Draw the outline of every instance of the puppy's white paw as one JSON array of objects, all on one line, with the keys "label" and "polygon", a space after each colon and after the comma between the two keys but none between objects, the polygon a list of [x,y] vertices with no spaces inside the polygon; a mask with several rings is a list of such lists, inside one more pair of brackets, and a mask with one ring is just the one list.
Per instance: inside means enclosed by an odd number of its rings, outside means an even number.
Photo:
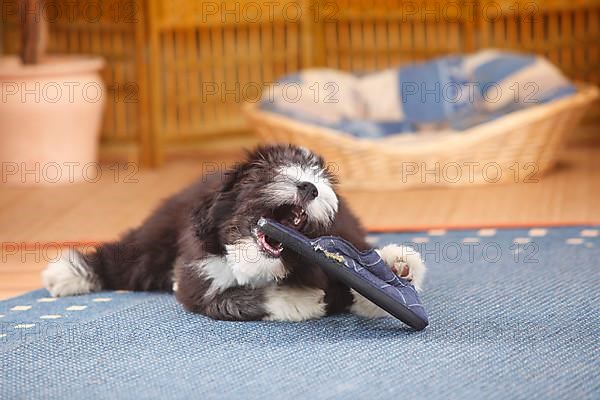
[{"label": "puppy's white paw", "polygon": [[322,289],[304,288],[296,288],[280,286],[274,286],[266,289],[265,293],[266,301],[264,306],[267,312],[265,320],[280,321],[301,321],[320,318],[326,315],[325,293]]},{"label": "puppy's white paw", "polygon": [[350,308],[350,311],[355,314],[368,318],[378,318],[382,317],[389,316],[389,314],[378,306],[368,300],[353,289],[351,289],[351,293],[353,297],[353,302]]},{"label": "puppy's white paw", "polygon": [[399,277],[410,281],[419,292],[421,290],[426,271],[426,268],[419,252],[410,247],[391,244],[378,250],[378,251],[382,258]]},{"label": "puppy's white paw", "polygon": [[89,293],[100,289],[100,285],[95,275],[88,267],[80,254],[75,251],[69,251],[58,260],[50,263],[42,273],[42,280],[45,287],[54,297],[58,297]]}]

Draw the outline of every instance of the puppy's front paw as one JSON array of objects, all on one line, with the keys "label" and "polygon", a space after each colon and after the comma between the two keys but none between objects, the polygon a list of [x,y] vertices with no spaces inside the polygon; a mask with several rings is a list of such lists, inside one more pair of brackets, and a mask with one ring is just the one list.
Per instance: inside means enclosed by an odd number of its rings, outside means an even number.
[{"label": "puppy's front paw", "polygon": [[388,266],[400,277],[409,281],[413,284],[418,291],[421,290],[426,270],[426,268],[419,252],[410,247],[391,244],[379,249],[379,253]]}]

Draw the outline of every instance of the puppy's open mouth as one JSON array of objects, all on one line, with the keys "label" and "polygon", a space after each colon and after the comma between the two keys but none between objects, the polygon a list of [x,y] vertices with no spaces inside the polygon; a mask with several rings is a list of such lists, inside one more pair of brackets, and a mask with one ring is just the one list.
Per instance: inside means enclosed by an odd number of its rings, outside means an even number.
[{"label": "puppy's open mouth", "polygon": [[[277,208],[273,214],[273,219],[282,224],[299,231],[303,229],[306,224],[307,218],[306,211],[302,207],[294,205],[285,205]],[[258,244],[264,252],[273,257],[279,257],[283,249],[283,245],[279,242],[265,235],[263,232],[257,231],[256,234]]]}]

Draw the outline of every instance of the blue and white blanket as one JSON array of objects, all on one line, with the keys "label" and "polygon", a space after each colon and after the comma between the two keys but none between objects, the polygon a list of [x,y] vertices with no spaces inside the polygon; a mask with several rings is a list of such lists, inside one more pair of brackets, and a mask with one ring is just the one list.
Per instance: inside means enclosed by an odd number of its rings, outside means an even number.
[{"label": "blue and white blanket", "polygon": [[310,69],[285,77],[270,88],[269,96],[263,96],[260,108],[280,113],[299,120],[350,133],[358,137],[379,138],[401,133],[447,130],[460,131],[520,109],[554,100],[574,93],[576,89],[555,66],[542,57],[494,50],[487,50],[475,54],[442,57],[428,62],[361,75],[357,75],[329,69]]}]

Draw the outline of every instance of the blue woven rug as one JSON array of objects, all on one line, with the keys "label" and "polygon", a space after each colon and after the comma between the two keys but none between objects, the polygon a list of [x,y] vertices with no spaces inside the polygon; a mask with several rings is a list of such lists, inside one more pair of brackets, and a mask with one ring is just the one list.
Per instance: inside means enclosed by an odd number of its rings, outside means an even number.
[{"label": "blue woven rug", "polygon": [[600,240],[597,227],[504,230],[432,231],[425,233],[372,235],[371,240],[378,245],[393,242],[410,242],[421,250],[430,269],[423,297],[432,324],[424,332],[414,332],[392,319],[368,320],[347,314],[303,323],[258,322],[254,323],[217,322],[183,311],[170,295],[114,292],[51,300],[43,289],[0,303],[1,399],[73,398],[292,399],[446,399],[461,398],[492,399],[541,398],[600,399]]}]

